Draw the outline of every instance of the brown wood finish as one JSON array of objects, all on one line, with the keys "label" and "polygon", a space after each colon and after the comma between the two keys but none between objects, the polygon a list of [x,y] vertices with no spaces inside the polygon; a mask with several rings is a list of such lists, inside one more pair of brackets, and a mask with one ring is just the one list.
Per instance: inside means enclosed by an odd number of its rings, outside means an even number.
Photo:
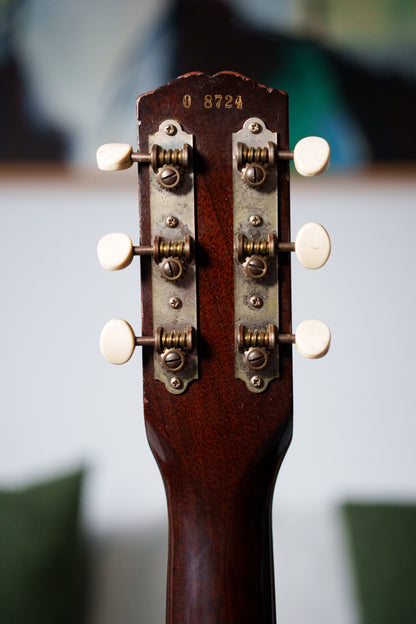
[{"label": "brown wood finish", "polygon": [[[145,422],[149,442],[160,468],[166,491],[169,515],[169,544],[167,602],[167,624],[272,624],[275,620],[271,519],[271,507],[275,479],[291,438],[292,428],[292,366],[290,345],[280,345],[280,376],[262,395],[249,392],[245,384],[234,376],[233,230],[231,134],[240,129],[248,117],[259,116],[271,130],[279,133],[279,149],[288,150],[287,94],[267,88],[231,71],[212,76],[198,73],[189,74],[138,98],[138,150],[146,153],[148,139],[165,119],[178,119],[185,131],[195,135],[194,166],[195,173],[197,238],[196,259],[198,270],[199,326],[198,346],[200,379],[193,382],[183,395],[175,396],[169,393],[161,382],[154,380],[152,353],[145,348],[143,374]],[[290,254],[279,254],[280,318],[276,323],[284,334],[291,331],[290,292]],[[287,162],[279,162],[279,241],[289,241],[289,167]],[[141,242],[148,245],[150,222],[147,166],[139,167],[139,194]],[[143,335],[153,335],[149,258],[141,258]],[[204,95],[217,94],[242,95],[243,109],[203,108]],[[192,95],[192,108],[183,108],[184,94]]]}]

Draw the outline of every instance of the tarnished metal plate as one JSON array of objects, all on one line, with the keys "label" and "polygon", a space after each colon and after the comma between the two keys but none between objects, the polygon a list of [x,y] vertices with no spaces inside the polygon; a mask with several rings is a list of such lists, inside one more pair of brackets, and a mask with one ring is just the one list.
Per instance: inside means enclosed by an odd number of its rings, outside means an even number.
[{"label": "tarnished metal plate", "polygon": [[[237,345],[238,329],[241,324],[250,329],[263,329],[272,323],[278,331],[279,310],[277,254],[268,261],[268,270],[266,276],[259,280],[248,277],[244,271],[243,264],[239,261],[236,248],[238,235],[242,234],[248,239],[266,239],[270,233],[278,240],[278,195],[276,166],[267,168],[267,178],[261,186],[250,186],[242,180],[242,176],[237,165],[237,143],[244,143],[247,147],[264,148],[271,142],[277,146],[277,134],[270,131],[261,119],[253,117],[247,120],[240,131],[233,133],[233,191],[234,237],[235,250],[234,257],[234,279],[235,359],[235,377],[245,382],[249,390],[257,393],[265,390],[272,379],[279,377],[279,355],[277,347],[270,352],[267,365],[258,372],[251,370],[244,361],[244,353],[239,350]],[[262,301],[261,307],[256,307],[251,303],[255,296]]]},{"label": "tarnished metal plate", "polygon": [[[149,154],[154,143],[165,149],[182,149],[185,143],[191,147],[191,162],[187,171],[183,174],[181,186],[172,190],[163,189],[157,181],[157,174],[149,167],[151,219],[151,240],[160,235],[164,240],[181,241],[188,235],[195,241],[195,220],[194,175],[192,165],[193,136],[184,132],[179,122],[175,120],[166,120],[160,124],[158,133],[149,136]],[[193,326],[195,337],[197,332],[197,293],[195,260],[193,255],[191,262],[185,264],[183,277],[175,281],[168,281],[161,276],[158,263],[152,260],[152,284],[153,318],[154,328],[161,326],[165,332],[182,332],[189,325]],[[177,372],[169,372],[162,367],[160,355],[155,351],[154,356],[154,365],[155,379],[162,381],[170,393],[179,394],[185,391],[191,381],[198,378],[198,357],[195,347],[193,353],[188,354],[184,368]],[[169,227],[167,223],[168,217],[175,217],[178,224],[174,227]],[[178,307],[172,307],[170,301],[175,298],[181,302]]]}]

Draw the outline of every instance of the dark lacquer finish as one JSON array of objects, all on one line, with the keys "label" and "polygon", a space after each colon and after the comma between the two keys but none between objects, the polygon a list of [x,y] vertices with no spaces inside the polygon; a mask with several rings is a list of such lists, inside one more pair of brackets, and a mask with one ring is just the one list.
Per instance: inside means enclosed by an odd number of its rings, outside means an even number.
[{"label": "dark lacquer finish", "polygon": [[[153,378],[152,352],[144,350],[144,407],[147,435],[161,472],[166,490],[169,514],[169,546],[167,604],[167,624],[273,624],[275,618],[271,523],[271,506],[275,479],[291,438],[292,426],[292,373],[290,345],[280,345],[280,379],[273,381],[263,394],[252,393],[234,374],[234,350],[232,158],[232,133],[240,130],[247,117],[261,117],[270,129],[279,134],[279,149],[288,150],[287,94],[267,88],[231,71],[212,76],[196,73],[186,75],[138,99],[138,151],[147,152],[148,134],[153,134],[164,119],[177,119],[187,133],[195,135],[194,163],[196,191],[197,255],[199,311],[199,380],[193,382],[183,395],[175,396],[167,392],[163,384]],[[290,302],[290,254],[281,254],[279,261],[280,300],[280,319],[276,323],[284,334],[291,331]],[[289,241],[289,165],[282,161],[278,168],[280,241]],[[149,239],[150,215],[147,166],[139,169],[140,223],[142,240],[146,245]],[[153,334],[149,258],[142,258],[143,335]],[[204,97],[208,94],[241,96],[244,108],[204,108]],[[184,108],[183,97],[191,94],[192,107]]]}]

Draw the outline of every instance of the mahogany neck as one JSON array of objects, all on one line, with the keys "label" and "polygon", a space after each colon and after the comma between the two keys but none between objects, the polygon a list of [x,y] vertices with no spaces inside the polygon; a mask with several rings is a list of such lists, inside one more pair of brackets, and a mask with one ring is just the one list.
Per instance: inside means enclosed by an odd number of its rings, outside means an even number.
[{"label": "mahogany neck", "polygon": [[216,481],[211,474],[208,480],[195,479],[194,468],[183,461],[173,467],[170,463],[173,458],[167,448],[162,448],[151,427],[147,425],[149,441],[160,467],[167,495],[169,522],[169,546],[167,588],[167,624],[252,624],[275,624],[275,602],[271,516],[273,491],[276,477],[290,441],[293,421],[289,420],[280,428],[275,437],[254,463],[242,480],[236,481],[231,474],[227,476],[219,473]]},{"label": "mahogany neck", "polygon": [[273,560],[271,525],[271,499],[264,500],[262,505],[252,503],[249,499],[243,500],[230,496],[217,501],[215,505],[201,504],[198,509],[187,509],[175,499],[170,501],[169,510],[170,522],[167,603],[167,624],[217,624],[221,622],[236,624],[255,622],[263,624],[275,624]]}]

